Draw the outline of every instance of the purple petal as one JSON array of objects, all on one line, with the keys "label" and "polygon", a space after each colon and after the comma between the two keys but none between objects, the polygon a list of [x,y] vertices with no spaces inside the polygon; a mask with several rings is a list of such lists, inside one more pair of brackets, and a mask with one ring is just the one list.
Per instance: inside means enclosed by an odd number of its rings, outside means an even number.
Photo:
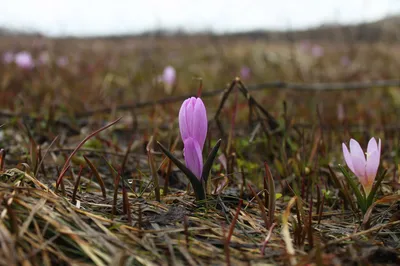
[{"label": "purple petal", "polygon": [[185,161],[186,165],[199,180],[201,179],[202,170],[203,166],[202,152],[198,142],[192,138],[190,137],[184,141],[184,153]]},{"label": "purple petal", "polygon": [[203,148],[204,144],[207,134],[207,129],[208,123],[206,110],[204,104],[200,98],[197,98],[194,108],[193,117],[193,136],[195,140],[199,143],[201,149]]},{"label": "purple petal", "polygon": [[359,157],[352,154],[351,153],[353,168],[354,166],[354,173],[358,178],[361,184],[366,184],[367,182],[366,171],[366,167],[365,158],[363,157]]},{"label": "purple petal", "polygon": [[187,113],[187,107],[189,103],[190,99],[188,99],[184,101],[180,109],[179,114],[179,125],[181,136],[183,141],[189,137],[189,130],[188,128],[189,126],[186,121],[187,121],[187,117],[186,119]]},{"label": "purple petal", "polygon": [[345,161],[347,165],[353,173],[355,173],[352,161],[352,158],[347,147],[343,142],[342,144],[342,148]]},{"label": "purple petal", "polygon": [[368,141],[367,154],[371,154],[374,151],[378,151],[378,146],[376,141],[375,138],[371,138],[369,142]]},{"label": "purple petal", "polygon": [[30,69],[34,67],[34,65],[33,59],[30,53],[25,51],[23,51],[16,54],[14,60],[17,66],[21,67],[19,68]]},{"label": "purple petal", "polygon": [[[356,157],[362,159],[364,167],[365,167],[366,162],[365,159],[365,155],[362,149],[357,141],[353,139],[351,139],[350,142],[350,153],[353,158]],[[353,165],[355,169],[356,167],[353,161]]]},{"label": "purple petal", "polygon": [[368,183],[372,184],[375,179],[379,165],[380,161],[380,155],[377,150],[375,150],[367,156],[366,174],[368,181]]},{"label": "purple petal", "polygon": [[194,111],[196,102],[196,98],[195,97],[191,97],[189,100],[189,102],[186,108],[186,123],[188,126],[188,133],[189,137],[194,137],[194,130],[195,132],[194,125],[194,119],[195,121],[194,115]]}]

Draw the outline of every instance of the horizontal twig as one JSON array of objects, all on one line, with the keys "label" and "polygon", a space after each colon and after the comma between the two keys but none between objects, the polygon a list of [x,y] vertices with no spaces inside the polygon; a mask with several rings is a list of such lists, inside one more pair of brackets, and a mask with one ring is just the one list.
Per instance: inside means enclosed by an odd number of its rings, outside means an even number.
[{"label": "horizontal twig", "polygon": [[[280,81],[256,84],[247,86],[248,91],[255,91],[271,89],[284,89],[306,91],[327,91],[350,90],[395,87],[400,87],[400,80],[377,80],[379,81],[361,82],[335,83],[315,83],[311,84],[291,83]],[[197,95],[193,94],[188,94],[163,98],[158,100],[119,105],[116,109],[120,110],[129,110],[142,108],[159,104],[167,104],[182,101],[188,98]],[[113,109],[109,107],[105,107],[80,113],[75,116],[82,117],[89,116],[96,113],[102,113],[109,112]],[[215,96],[222,93],[227,89],[219,89],[215,90],[202,92],[202,98]]]}]

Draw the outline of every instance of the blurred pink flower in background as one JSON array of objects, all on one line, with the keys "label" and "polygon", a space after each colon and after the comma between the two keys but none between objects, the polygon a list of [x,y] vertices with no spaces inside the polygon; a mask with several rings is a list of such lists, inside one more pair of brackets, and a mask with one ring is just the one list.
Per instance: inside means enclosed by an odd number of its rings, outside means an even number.
[{"label": "blurred pink flower in background", "polygon": [[8,64],[12,63],[14,60],[14,54],[12,52],[8,51],[9,52],[5,52],[2,57],[2,59],[3,63]]},{"label": "blurred pink flower in background", "polygon": [[50,60],[50,56],[48,52],[46,51],[44,51],[39,54],[38,63],[41,65],[46,65],[48,64]]},{"label": "blurred pink flower in background", "polygon": [[346,56],[342,56],[340,61],[342,66],[349,66],[351,64],[351,60]]},{"label": "blurred pink flower in background", "polygon": [[17,66],[24,69],[32,69],[34,66],[35,65],[32,57],[30,53],[26,51],[22,51],[22,52],[17,53],[14,60]]},{"label": "blurred pink flower in background", "polygon": [[300,41],[299,47],[300,51],[304,52],[308,52],[310,50],[311,46],[311,44],[309,40],[304,40]]},{"label": "blurred pink flower in background", "polygon": [[170,95],[172,92],[173,87],[176,81],[176,71],[173,66],[169,66],[165,67],[162,75],[158,77],[158,80],[164,84],[164,89],[167,94]]},{"label": "blurred pink flower in background", "polygon": [[344,105],[342,103],[338,103],[337,108],[337,117],[340,122],[343,122],[345,118],[345,114]]},{"label": "blurred pink flower in background", "polygon": [[322,47],[319,45],[316,44],[312,46],[311,51],[312,56],[318,58],[323,56],[324,55],[324,51],[323,47]]},{"label": "blurred pink flower in background", "polygon": [[176,70],[171,66],[166,66],[164,70],[162,76],[162,81],[166,84],[171,86],[174,85],[176,78]]},{"label": "blurred pink flower in background", "polygon": [[56,62],[59,67],[66,67],[64,66],[68,65],[69,61],[67,57],[63,56],[62,56],[58,58]]},{"label": "blurred pink flower in background", "polygon": [[251,69],[247,66],[243,66],[240,71],[240,77],[244,80],[249,79],[251,76]]}]

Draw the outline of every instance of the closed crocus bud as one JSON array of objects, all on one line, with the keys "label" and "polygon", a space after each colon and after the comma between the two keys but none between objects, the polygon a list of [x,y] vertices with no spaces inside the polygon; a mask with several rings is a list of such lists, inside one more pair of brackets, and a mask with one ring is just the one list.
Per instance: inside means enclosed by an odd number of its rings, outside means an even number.
[{"label": "closed crocus bud", "polygon": [[206,137],[207,133],[207,123],[208,125],[206,110],[204,104],[200,98],[191,97],[183,102],[179,112],[179,126],[182,139],[184,143],[184,156],[186,165],[200,181],[203,167],[202,151]]},{"label": "closed crocus bud", "polygon": [[368,144],[366,157],[362,149],[357,141],[353,139],[350,140],[350,152],[344,143],[342,144],[343,152],[346,163],[349,168],[358,178],[360,182],[364,189],[366,195],[368,196],[371,191],[377,172],[379,165],[380,161],[381,147],[381,139],[377,144],[375,138],[371,138]]},{"label": "closed crocus bud", "polygon": [[203,148],[207,133],[207,128],[208,124],[206,110],[204,104],[200,98],[192,97],[183,102],[179,112],[179,125],[181,136],[183,141],[188,138],[191,137],[199,143],[202,150]]},{"label": "closed crocus bud", "polygon": [[32,57],[30,53],[25,51],[23,51],[16,54],[14,60],[17,66],[24,69],[32,69],[34,66],[34,62]]}]

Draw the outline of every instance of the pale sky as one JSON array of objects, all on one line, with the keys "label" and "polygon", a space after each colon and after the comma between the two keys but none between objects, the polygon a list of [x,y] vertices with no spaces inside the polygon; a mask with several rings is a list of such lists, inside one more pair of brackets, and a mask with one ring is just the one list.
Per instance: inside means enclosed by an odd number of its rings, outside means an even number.
[{"label": "pale sky", "polygon": [[379,19],[391,14],[400,14],[400,0],[394,0],[234,0],[114,0],[110,1],[100,0],[1,0],[0,19],[0,27],[4,26],[16,29],[35,30],[51,36],[70,35],[97,35],[127,33],[136,33],[159,28],[172,30],[180,28],[190,31],[211,30],[218,32],[227,32],[257,29],[275,29],[302,28],[318,25],[325,22],[354,23]]}]

